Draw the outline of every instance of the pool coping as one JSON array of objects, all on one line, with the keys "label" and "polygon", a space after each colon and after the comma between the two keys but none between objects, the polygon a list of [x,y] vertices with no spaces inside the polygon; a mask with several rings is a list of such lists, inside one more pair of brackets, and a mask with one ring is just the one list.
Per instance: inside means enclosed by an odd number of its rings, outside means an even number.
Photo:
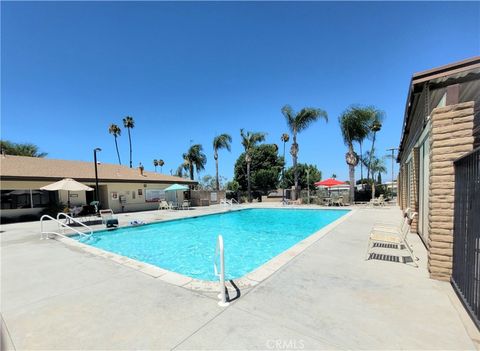
[{"label": "pool coping", "polygon": [[[55,235],[54,239],[67,245],[81,249],[90,254],[108,259],[123,266],[130,268],[167,283],[195,291],[208,292],[218,292],[219,288],[219,282],[202,280],[186,276],[176,272],[170,271],[148,263],[143,262],[105,250],[86,244],[80,242],[71,238]],[[268,278],[304,251],[310,246],[322,238],[334,228],[346,220],[357,211],[357,209],[348,207],[322,208],[308,208],[297,206],[290,206],[285,208],[273,207],[260,207],[263,209],[289,209],[312,210],[350,210],[346,214],[325,226],[320,229],[268,261],[243,277],[232,280],[238,289],[243,290],[252,288]],[[248,209],[254,209],[258,207],[243,207],[241,208],[229,209],[212,213],[202,214],[174,219],[161,220],[152,222],[148,224],[168,222],[174,220],[178,220],[219,214]],[[94,232],[104,231],[104,229],[94,230]]]}]

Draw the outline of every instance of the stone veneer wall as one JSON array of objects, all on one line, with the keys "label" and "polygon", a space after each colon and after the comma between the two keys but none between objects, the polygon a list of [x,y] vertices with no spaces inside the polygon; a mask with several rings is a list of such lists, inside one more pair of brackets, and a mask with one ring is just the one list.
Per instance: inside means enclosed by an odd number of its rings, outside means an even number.
[{"label": "stone veneer wall", "polygon": [[428,268],[432,279],[449,280],[452,272],[454,197],[454,188],[455,182],[453,161],[472,150],[474,141],[473,133],[474,113],[474,101],[434,109],[431,114],[430,163],[429,213]]}]

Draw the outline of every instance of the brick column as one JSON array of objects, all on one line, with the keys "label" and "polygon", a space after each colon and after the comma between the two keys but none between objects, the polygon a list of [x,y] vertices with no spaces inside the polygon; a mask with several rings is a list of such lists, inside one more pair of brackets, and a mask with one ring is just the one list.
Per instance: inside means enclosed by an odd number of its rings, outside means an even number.
[{"label": "brick column", "polygon": [[452,256],[454,201],[454,190],[455,182],[453,161],[473,149],[473,135],[474,101],[433,109],[431,116],[430,152],[429,199],[429,213],[428,268],[432,279],[449,280],[452,272]]}]

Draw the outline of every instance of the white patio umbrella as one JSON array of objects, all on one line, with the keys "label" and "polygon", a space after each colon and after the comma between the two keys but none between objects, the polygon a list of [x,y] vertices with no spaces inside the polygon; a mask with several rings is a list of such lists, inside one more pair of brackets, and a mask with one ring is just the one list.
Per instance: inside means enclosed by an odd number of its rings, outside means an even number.
[{"label": "white patio umbrella", "polygon": [[70,178],[66,178],[59,181],[40,188],[42,190],[52,191],[56,191],[63,190],[68,191],[68,206],[70,206],[70,196],[69,192],[72,191],[93,191],[94,189],[88,186],[74,180],[74,179]]}]

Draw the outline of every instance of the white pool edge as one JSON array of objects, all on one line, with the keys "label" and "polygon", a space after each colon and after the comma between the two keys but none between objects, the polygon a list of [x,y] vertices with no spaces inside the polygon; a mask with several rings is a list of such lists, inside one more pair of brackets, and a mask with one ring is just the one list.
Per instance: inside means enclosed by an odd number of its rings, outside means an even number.
[{"label": "white pool edge", "polygon": [[[67,245],[81,249],[90,254],[108,259],[116,263],[145,274],[153,278],[158,279],[164,282],[196,291],[211,292],[217,292],[219,289],[219,282],[215,281],[207,281],[193,278],[143,262],[89,245],[67,237],[55,236],[54,239]],[[308,208],[297,206],[290,206],[286,209],[323,210],[350,210],[346,214],[305,238],[249,273],[242,277],[233,280],[237,288],[241,290],[252,288],[268,278],[307,249],[309,247],[329,233],[333,229],[346,220],[358,210],[356,209],[347,207],[325,208]],[[199,217],[211,214],[204,214],[182,218],[188,218]],[[227,210],[213,213],[218,214],[232,212]],[[280,209],[277,207],[261,207],[263,208]],[[236,210],[247,209],[251,207],[244,207]],[[157,223],[166,222],[171,220],[155,222]]]}]

